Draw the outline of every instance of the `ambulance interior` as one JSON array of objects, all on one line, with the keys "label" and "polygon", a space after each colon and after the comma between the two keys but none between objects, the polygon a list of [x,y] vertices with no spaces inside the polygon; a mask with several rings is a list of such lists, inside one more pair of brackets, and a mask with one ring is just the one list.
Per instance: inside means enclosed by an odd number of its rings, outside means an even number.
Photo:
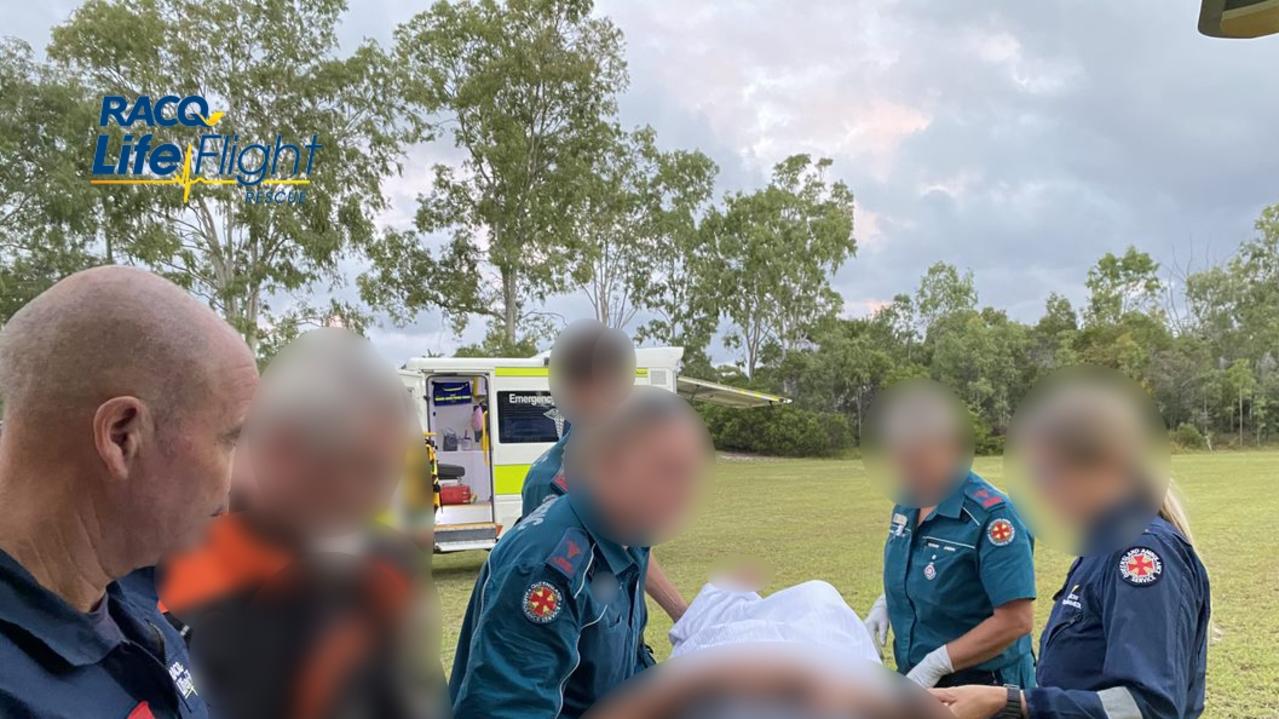
[{"label": "ambulance interior", "polygon": [[441,487],[441,507],[436,518],[436,525],[488,523],[494,521],[493,500],[493,471],[491,445],[488,435],[489,421],[489,382],[485,375],[447,374],[427,377],[426,393],[428,430],[436,445]]}]

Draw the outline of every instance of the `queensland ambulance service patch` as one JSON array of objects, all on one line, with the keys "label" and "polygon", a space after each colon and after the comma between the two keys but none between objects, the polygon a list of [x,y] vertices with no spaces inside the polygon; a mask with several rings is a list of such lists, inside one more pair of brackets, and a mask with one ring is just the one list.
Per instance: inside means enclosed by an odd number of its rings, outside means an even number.
[{"label": "queensland ambulance service patch", "polygon": [[1120,559],[1119,568],[1122,579],[1126,582],[1135,586],[1150,586],[1157,582],[1162,574],[1162,559],[1152,550],[1145,547],[1133,547],[1125,552]]},{"label": "queensland ambulance service patch", "polygon": [[524,596],[523,605],[523,611],[527,619],[537,624],[546,624],[557,618],[562,610],[563,596],[559,589],[547,582],[536,582],[529,587]]},{"label": "queensland ambulance service patch", "polygon": [[995,520],[988,525],[987,534],[988,538],[993,545],[998,546],[1005,546],[1012,542],[1015,536],[1015,527],[1009,520],[1001,518]]}]

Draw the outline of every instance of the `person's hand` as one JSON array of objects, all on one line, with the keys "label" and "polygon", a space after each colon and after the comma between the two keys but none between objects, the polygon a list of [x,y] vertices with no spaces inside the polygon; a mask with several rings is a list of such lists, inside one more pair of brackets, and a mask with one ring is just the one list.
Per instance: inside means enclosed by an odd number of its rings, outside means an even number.
[{"label": "person's hand", "polygon": [[947,647],[944,645],[934,650],[927,655],[907,674],[907,678],[925,688],[930,688],[936,685],[940,679],[954,671]]},{"label": "person's hand", "polygon": [[931,694],[950,709],[957,719],[989,719],[1002,710],[1007,701],[1008,694],[1004,687],[982,686],[962,686],[950,688],[929,689]]},{"label": "person's hand", "polygon": [[886,603],[886,597],[881,594],[873,604],[864,623],[876,643],[881,655],[886,644],[890,625]]}]

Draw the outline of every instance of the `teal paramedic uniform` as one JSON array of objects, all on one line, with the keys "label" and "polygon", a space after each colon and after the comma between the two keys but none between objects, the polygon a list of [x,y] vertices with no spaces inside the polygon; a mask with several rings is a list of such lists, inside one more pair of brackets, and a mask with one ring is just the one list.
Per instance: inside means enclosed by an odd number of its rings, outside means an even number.
[{"label": "teal paramedic uniform", "polygon": [[626,547],[604,534],[583,490],[544,503],[505,534],[492,551],[475,585],[463,624],[451,676],[450,691],[455,719],[497,719],[535,717],[577,717],[638,671],[636,656],[640,652],[648,547]]},{"label": "teal paramedic uniform", "polygon": [[[894,651],[898,672],[907,673],[930,652],[962,636],[992,615],[994,608],[1018,599],[1033,599],[1036,595],[1033,561],[1033,539],[1008,498],[976,474],[969,471],[951,495],[919,523],[919,508],[895,505],[884,553],[884,585],[890,623],[894,634]],[[1034,665],[1030,635],[1024,635],[993,659],[944,677],[938,686],[965,684],[1010,684],[1026,687],[1034,686]]]},{"label": "teal paramedic uniform", "polygon": [[563,457],[569,434],[569,428],[566,424],[563,434],[555,444],[535,460],[527,472],[522,489],[522,506],[521,517],[527,517],[551,496],[560,496],[566,493],[567,487],[562,471]]}]

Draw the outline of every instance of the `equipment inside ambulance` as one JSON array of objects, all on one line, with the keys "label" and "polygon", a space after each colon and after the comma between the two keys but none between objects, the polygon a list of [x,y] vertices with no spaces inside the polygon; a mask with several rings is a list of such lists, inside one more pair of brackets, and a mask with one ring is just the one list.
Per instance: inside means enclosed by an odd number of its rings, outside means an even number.
[{"label": "equipment inside ambulance", "polygon": [[[555,406],[549,383],[549,352],[526,358],[412,358],[399,373],[411,396],[424,431],[424,450],[414,463],[398,495],[392,520],[405,530],[430,539],[437,552],[492,548],[504,529],[513,525],[520,515],[522,483],[531,463],[557,441],[564,431],[564,419]],[[635,382],[679,393],[687,399],[740,408],[787,403],[785,398],[677,375],[683,347],[637,348]]]}]

